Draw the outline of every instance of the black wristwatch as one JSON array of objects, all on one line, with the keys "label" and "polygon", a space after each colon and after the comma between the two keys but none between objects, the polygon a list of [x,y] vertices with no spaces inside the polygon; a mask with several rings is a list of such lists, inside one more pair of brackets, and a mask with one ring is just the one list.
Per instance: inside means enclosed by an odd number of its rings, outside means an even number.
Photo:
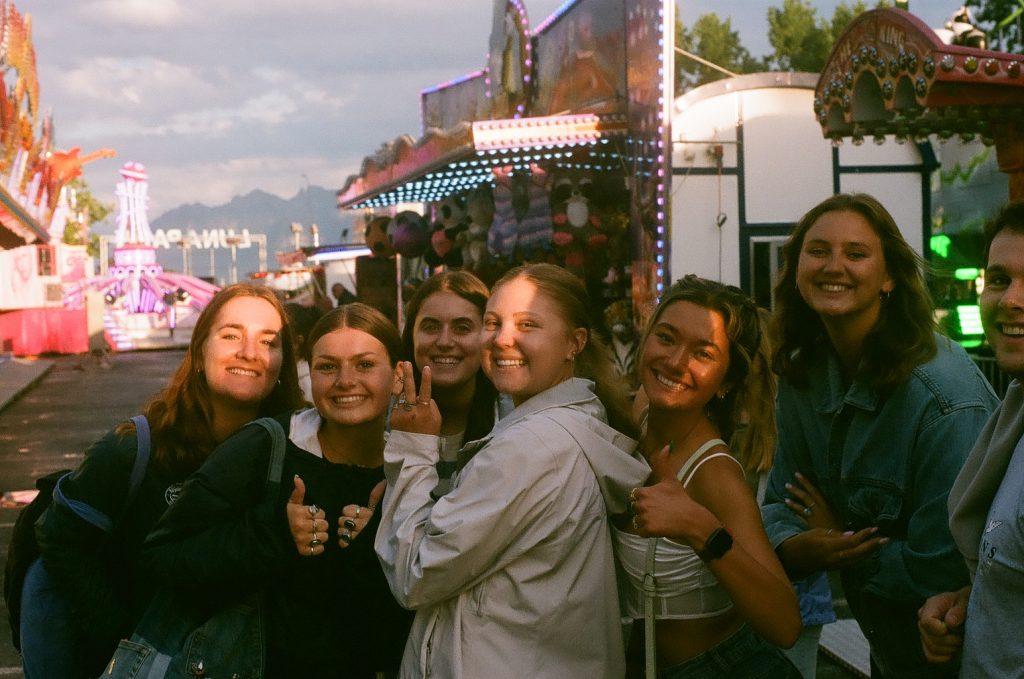
[{"label": "black wristwatch", "polygon": [[731,548],[733,544],[733,539],[730,533],[723,527],[719,527],[712,532],[705,542],[704,549],[696,552],[700,559],[707,562],[723,557]]}]

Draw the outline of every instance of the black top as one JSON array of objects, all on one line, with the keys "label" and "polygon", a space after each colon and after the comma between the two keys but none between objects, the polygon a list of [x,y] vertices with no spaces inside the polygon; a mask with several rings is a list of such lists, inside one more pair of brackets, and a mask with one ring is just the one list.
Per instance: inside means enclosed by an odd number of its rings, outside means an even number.
[{"label": "black top", "polygon": [[[144,565],[158,579],[208,601],[231,600],[263,587],[266,597],[267,677],[372,677],[375,671],[397,671],[413,615],[394,602],[373,547],[380,512],[346,550],[337,547],[337,520],[345,504],[367,504],[371,489],[384,478],[382,467],[368,468],[333,463],[303,450],[288,441],[280,490],[272,513],[261,511],[259,505],[269,463],[271,440],[264,428],[250,424],[220,445],[186,483],[175,506],[167,512],[147,541],[143,556]],[[297,473],[306,484],[305,504],[322,506],[331,525],[324,553],[315,557],[299,555],[292,540],[284,510]],[[288,432],[290,415],[277,418]]]},{"label": "black top", "polygon": [[88,676],[97,676],[112,656],[119,640],[130,635],[154,593],[152,583],[140,574],[139,557],[143,540],[178,493],[181,479],[164,477],[151,461],[131,507],[125,506],[130,484],[129,479],[136,457],[137,440],[133,429],[123,436],[112,431],[89,448],[81,465],[61,486],[68,500],[79,500],[104,513],[114,521],[115,529],[108,535],[61,505],[51,504],[36,526],[37,541],[46,571],[69,605],[80,669]]}]

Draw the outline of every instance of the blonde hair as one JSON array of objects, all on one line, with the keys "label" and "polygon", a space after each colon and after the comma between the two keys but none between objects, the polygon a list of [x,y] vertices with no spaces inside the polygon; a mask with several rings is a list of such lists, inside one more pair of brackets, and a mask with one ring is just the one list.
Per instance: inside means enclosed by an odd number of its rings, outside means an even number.
[{"label": "blonde hair", "polygon": [[532,283],[558,307],[565,322],[572,329],[581,328],[587,331],[587,342],[574,360],[574,375],[592,380],[595,384],[596,394],[606,409],[609,423],[619,431],[635,437],[636,431],[632,420],[628,394],[623,380],[614,370],[610,351],[605,343],[594,331],[594,326],[589,311],[589,296],[582,281],[562,267],[544,263],[513,268],[494,284],[491,295],[503,285],[520,278],[524,278]]}]

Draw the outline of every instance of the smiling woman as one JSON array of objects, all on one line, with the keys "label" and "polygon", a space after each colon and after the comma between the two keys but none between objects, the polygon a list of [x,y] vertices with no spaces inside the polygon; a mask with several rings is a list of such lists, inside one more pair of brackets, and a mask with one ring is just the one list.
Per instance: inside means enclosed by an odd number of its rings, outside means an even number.
[{"label": "smiling woman", "polygon": [[363,677],[396,670],[411,618],[393,599],[373,550],[373,536],[377,526],[376,507],[383,489],[382,455],[386,415],[401,344],[394,324],[371,307],[358,303],[341,306],[319,319],[308,340],[314,408],[277,416],[288,437],[281,478],[294,478],[292,486],[284,482],[269,514],[260,506],[272,445],[268,432],[258,425],[247,426],[216,449],[204,465],[185,483],[180,498],[149,537],[145,558],[154,579],[199,602],[233,600],[256,590],[263,594],[266,676]]},{"label": "smiling woman", "polygon": [[439,435],[444,424],[432,396],[432,367],[424,367],[419,391],[407,378],[391,418],[392,431],[384,453],[388,485],[376,547],[393,593],[402,605],[417,611],[402,663],[402,676],[562,678],[566,677],[621,678],[624,671],[622,641],[607,515],[624,512],[627,491],[647,477],[647,466],[630,455],[635,443],[610,427],[599,393],[613,393],[614,385],[573,376],[589,369],[588,358],[600,356],[601,342],[590,334],[585,286],[569,272],[552,265],[535,265],[511,271],[495,285],[484,315],[482,367],[501,393],[510,396],[517,407],[498,421],[490,433],[459,451],[468,460],[448,493],[437,498]]},{"label": "smiling woman", "polygon": [[783,250],[784,265],[776,289],[778,344],[773,365],[781,377],[778,400],[778,447],[769,480],[763,513],[767,532],[784,566],[795,580],[826,570],[839,571],[848,604],[870,642],[873,673],[882,676],[955,676],[957,667],[933,668],[925,664],[917,634],[917,610],[928,596],[962,587],[968,575],[949,532],[945,497],[996,401],[991,388],[960,346],[935,334],[931,302],[924,284],[922,261],[903,238],[891,215],[872,196],[839,194],[824,201],[803,216]]},{"label": "smiling woman", "polygon": [[[154,592],[154,583],[143,575],[139,557],[144,538],[179,493],[182,482],[204,462],[215,447],[252,419],[296,408],[300,402],[287,315],[270,290],[241,283],[219,291],[198,318],[187,353],[168,385],[143,410],[150,434],[133,421],[123,423],[90,448],[82,465],[60,483],[66,502],[53,502],[36,529],[42,558],[23,598],[28,607],[45,607],[43,622],[35,629],[25,625],[31,612],[23,614],[23,657],[27,677],[98,676],[120,639],[130,635]],[[152,440],[152,461],[142,468],[145,473],[132,496],[130,478],[143,444]],[[86,504],[109,521],[91,522],[70,508]]]}]

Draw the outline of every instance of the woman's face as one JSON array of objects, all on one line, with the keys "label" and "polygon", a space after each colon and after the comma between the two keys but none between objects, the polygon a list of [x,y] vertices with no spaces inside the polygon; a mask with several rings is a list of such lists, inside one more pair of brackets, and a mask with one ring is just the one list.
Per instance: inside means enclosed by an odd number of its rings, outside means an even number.
[{"label": "woman's face", "polygon": [[328,333],[319,338],[312,348],[310,369],[311,387],[314,405],[322,417],[330,423],[342,426],[354,426],[368,423],[383,417],[388,407],[394,373],[387,350],[381,342],[365,331],[344,327]]},{"label": "woman's face", "polygon": [[281,337],[282,319],[272,304],[258,297],[240,296],[227,301],[216,315],[209,335],[202,345],[202,366],[211,395],[216,405],[232,408],[255,409],[271,393],[278,379],[283,354]]},{"label": "woman's face", "polygon": [[641,362],[639,370],[641,383],[653,409],[701,409],[723,389],[723,383],[729,367],[730,347],[725,321],[721,313],[703,307],[688,301],[678,301],[668,305],[662,312],[643,345]]},{"label": "woman's face", "polygon": [[429,296],[423,303],[416,318],[413,333],[414,361],[419,370],[430,365],[433,387],[454,388],[473,383],[481,363],[481,343],[482,315],[478,308],[469,301],[450,291],[439,291]]},{"label": "woman's face", "polygon": [[820,216],[805,234],[799,257],[796,278],[797,288],[809,307],[821,316],[823,320],[863,320],[869,328],[877,318],[881,304],[880,293],[892,291],[894,284],[887,271],[881,239],[866,219],[860,213],[849,211],[832,211]]},{"label": "woman's face", "polygon": [[569,327],[556,304],[527,279],[521,277],[504,284],[493,293],[488,303],[484,319],[482,364],[485,372],[500,393],[510,395],[515,406],[571,377],[573,373],[573,358],[584,346],[586,339],[586,329]]}]

